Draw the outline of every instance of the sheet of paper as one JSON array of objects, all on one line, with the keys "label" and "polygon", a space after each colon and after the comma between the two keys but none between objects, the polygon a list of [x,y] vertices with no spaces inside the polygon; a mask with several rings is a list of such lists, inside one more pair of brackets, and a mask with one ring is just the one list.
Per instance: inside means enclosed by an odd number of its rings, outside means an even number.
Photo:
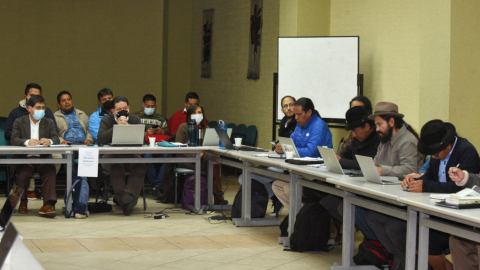
[{"label": "sheet of paper", "polygon": [[78,176],[89,177],[98,177],[98,171],[99,153],[99,149],[95,147],[89,148],[91,147],[87,148],[79,148],[78,169]]}]

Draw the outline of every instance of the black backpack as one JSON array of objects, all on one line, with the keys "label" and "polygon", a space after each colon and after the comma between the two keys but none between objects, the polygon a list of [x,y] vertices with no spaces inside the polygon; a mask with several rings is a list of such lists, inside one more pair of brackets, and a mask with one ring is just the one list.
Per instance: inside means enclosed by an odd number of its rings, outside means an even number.
[{"label": "black backpack", "polygon": [[384,269],[384,266],[387,265],[391,268],[394,262],[392,256],[379,241],[365,239],[359,246],[357,255],[353,256],[353,261],[358,265],[373,265],[380,269]]},{"label": "black backpack", "polygon": [[[266,213],[269,198],[268,193],[264,185],[256,180],[252,179],[251,182],[251,218],[264,218]],[[231,215],[232,218],[241,218],[242,208],[242,185],[235,197],[232,208]]]},{"label": "black backpack", "polygon": [[294,226],[294,231],[290,237],[290,250],[299,252],[308,251],[329,251],[333,249],[333,245],[328,245],[328,241],[330,237],[330,217],[326,209],[318,203],[315,202],[304,205],[296,216],[296,220]]}]

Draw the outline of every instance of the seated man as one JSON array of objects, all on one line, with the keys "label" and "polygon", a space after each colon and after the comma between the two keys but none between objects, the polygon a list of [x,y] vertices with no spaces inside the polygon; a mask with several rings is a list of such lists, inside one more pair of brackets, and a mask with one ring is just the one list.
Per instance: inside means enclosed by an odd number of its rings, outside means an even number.
[{"label": "seated man", "polygon": [[[403,118],[405,115],[398,113],[398,105],[388,102],[378,102],[375,107],[375,113],[368,118],[375,121],[377,131],[381,138],[381,142],[376,155],[374,159],[379,175],[396,176],[401,178],[405,175],[418,171],[421,166],[418,161],[417,145],[418,141],[416,134],[410,126],[406,127]],[[404,221],[400,220],[396,218],[372,211],[367,211],[357,206],[356,215],[356,222],[357,226],[362,227],[362,232],[368,231],[368,235],[374,234],[374,235],[394,258],[394,269],[404,269],[405,265],[405,252],[397,252],[399,247],[405,248],[406,244],[406,237],[396,237],[393,244],[387,231],[394,226],[400,226]]]},{"label": "seated man", "polygon": [[[140,117],[142,124],[145,124],[145,134],[147,137],[152,136],[156,137],[158,142],[168,137],[164,136],[169,134],[166,118],[155,112],[156,104],[156,97],[150,94],[146,94],[143,98],[142,104],[143,110],[134,114]],[[153,193],[159,200],[163,200],[164,195],[163,186],[163,177],[165,165],[159,163],[160,167],[157,174],[155,164],[148,163],[145,164],[147,177],[153,188]],[[155,155],[150,154],[146,154],[142,157],[147,158],[151,158]]]},{"label": "seated man", "polygon": [[[450,238],[450,247],[453,263],[454,269],[478,270],[480,265],[480,243],[475,242],[468,239],[461,238],[457,236],[452,235]],[[455,181],[458,186],[462,188],[472,188],[475,186],[480,186],[480,174],[470,174],[468,171],[460,169],[456,167],[450,167],[449,172],[449,176],[451,180]]]},{"label": "seated man", "polygon": [[[311,99],[307,98],[301,98],[294,103],[293,110],[297,124],[295,130],[290,137],[293,141],[300,157],[320,157],[317,146],[326,146],[331,148],[333,147],[332,140],[332,135],[326,123],[322,120]],[[265,185],[268,193],[269,197],[273,197],[273,192],[271,184],[275,179],[268,177],[255,174],[252,174],[252,179],[254,179]],[[284,153],[279,143],[277,143],[275,148],[277,153]],[[240,184],[242,184],[242,175],[240,175],[239,180]]]},{"label": "seated man", "polygon": [[[114,202],[122,207],[124,215],[130,215],[134,207],[137,203],[142,187],[146,171],[145,164],[137,163],[129,164],[116,163],[112,164],[102,164],[103,168],[110,173],[114,192]],[[100,128],[98,134],[98,143],[103,144],[108,144],[112,142],[113,132],[113,126],[117,124],[119,125],[142,124],[140,119],[137,115],[129,114],[127,118],[123,115],[119,117],[118,114],[124,110],[128,114],[130,109],[128,101],[125,97],[119,96],[113,99],[114,113],[104,116],[100,124]],[[107,154],[102,156],[105,158],[140,158],[139,155],[130,154],[117,155]],[[125,182],[125,173],[127,170],[130,174]]]},{"label": "seated man", "polygon": [[[200,99],[197,93],[193,92],[190,92],[186,94],[184,105],[184,109],[178,111],[171,116],[168,120],[168,129],[170,133],[173,137],[181,124],[186,122],[186,116],[187,108],[192,104],[200,104]],[[204,124],[208,127],[208,123],[207,119],[204,119]]]},{"label": "seated man", "polygon": [[[9,113],[5,129],[4,138],[10,142],[14,123],[17,118],[27,115],[29,115],[29,111],[27,109],[27,103],[29,99],[32,95],[42,95],[42,90],[41,86],[35,83],[28,83],[24,91],[24,98],[18,102],[19,106],[15,108]],[[29,200],[36,200],[37,196],[35,190],[35,183],[34,179],[31,179],[29,188],[25,191]],[[56,129],[55,118],[51,110],[47,107],[45,110],[45,117],[53,120]],[[60,164],[56,168],[58,173]],[[53,155],[55,159],[56,155]]]},{"label": "seated man", "polygon": [[[18,118],[14,123],[11,139],[11,144],[17,146],[36,146],[40,144],[47,146],[51,144],[58,144],[59,140],[54,123],[51,119],[45,117],[45,110],[46,106],[45,101],[41,96],[30,96],[27,107],[29,114]],[[54,164],[26,164],[20,164],[16,166],[16,171],[17,175],[16,184],[26,191],[30,184],[30,180],[33,176],[35,171],[39,173],[41,177],[43,185],[43,199],[44,203],[39,212],[40,216],[53,218],[57,215],[53,208],[57,200],[55,188],[56,186],[56,170]],[[24,214],[27,212],[27,207],[28,203],[26,193],[24,193],[17,213]],[[49,155],[36,156],[32,155],[17,155],[13,158],[24,158],[47,157],[52,157]]]},{"label": "seated man", "polygon": [[[81,144],[85,145],[92,144],[94,140],[88,128],[88,116],[81,110],[74,108],[71,94],[66,91],[62,91],[57,96],[57,105],[59,109],[54,114],[58,128],[58,132],[61,144]],[[76,167],[72,166],[74,176],[77,176]],[[78,158],[78,152],[75,152],[75,159]]]},{"label": "seated man", "polygon": [[[462,169],[470,173],[480,173],[480,158],[475,148],[467,139],[459,137],[453,124],[444,122],[440,120],[431,120],[422,127],[420,140],[418,146],[419,152],[425,155],[431,155],[430,165],[425,174],[421,175],[417,174],[408,174],[402,184],[402,188],[407,189],[411,192],[453,193],[457,192],[462,189],[447,175],[449,167],[459,166],[458,170]],[[449,235],[435,230],[430,230],[429,245],[429,264],[435,269],[442,269],[446,265],[447,269],[451,269],[452,265],[445,257],[444,253],[449,247]],[[406,221],[403,224],[391,229],[391,233],[406,231]]]},{"label": "seated man", "polygon": [[98,133],[100,125],[100,123],[103,117],[107,115],[111,112],[110,108],[106,108],[107,101],[109,101],[113,100],[113,92],[108,88],[103,88],[98,92],[97,96],[99,108],[93,113],[92,114],[89,119],[89,129],[90,133],[94,139],[94,143],[98,143]]}]

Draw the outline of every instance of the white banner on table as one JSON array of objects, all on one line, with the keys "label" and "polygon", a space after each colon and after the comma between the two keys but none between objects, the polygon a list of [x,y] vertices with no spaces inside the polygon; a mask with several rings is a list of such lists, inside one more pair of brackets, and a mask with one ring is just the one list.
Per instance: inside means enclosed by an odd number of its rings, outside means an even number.
[{"label": "white banner on table", "polygon": [[98,177],[98,171],[99,153],[99,149],[97,148],[79,148],[78,169],[78,176],[89,177]]}]

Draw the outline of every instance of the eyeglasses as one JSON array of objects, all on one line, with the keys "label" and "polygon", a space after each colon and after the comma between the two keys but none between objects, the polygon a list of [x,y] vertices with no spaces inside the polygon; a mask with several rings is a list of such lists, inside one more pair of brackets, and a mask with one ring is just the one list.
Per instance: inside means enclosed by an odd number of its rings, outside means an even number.
[{"label": "eyeglasses", "polygon": [[295,105],[292,103],[288,104],[286,104],[282,106],[283,109],[287,109],[288,107],[292,107]]}]

